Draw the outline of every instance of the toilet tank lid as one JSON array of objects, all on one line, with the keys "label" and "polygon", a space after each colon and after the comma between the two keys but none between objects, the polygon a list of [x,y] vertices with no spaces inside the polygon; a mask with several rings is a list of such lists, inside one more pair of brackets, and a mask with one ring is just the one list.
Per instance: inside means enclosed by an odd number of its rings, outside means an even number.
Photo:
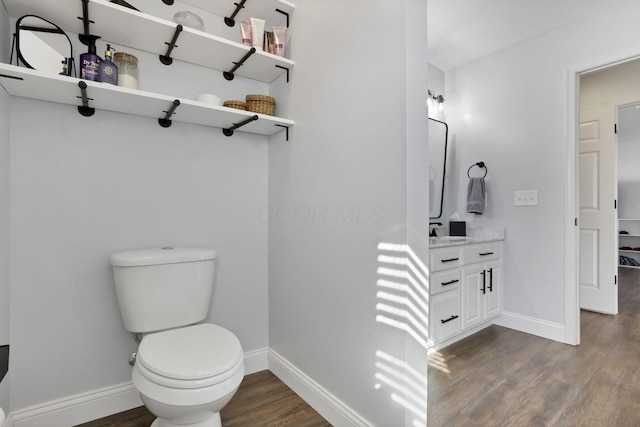
[{"label": "toilet tank lid", "polygon": [[211,260],[216,258],[216,251],[210,248],[192,247],[163,247],[161,248],[154,248],[133,250],[114,253],[110,257],[110,262],[112,266],[141,266],[167,264],[201,261]]}]

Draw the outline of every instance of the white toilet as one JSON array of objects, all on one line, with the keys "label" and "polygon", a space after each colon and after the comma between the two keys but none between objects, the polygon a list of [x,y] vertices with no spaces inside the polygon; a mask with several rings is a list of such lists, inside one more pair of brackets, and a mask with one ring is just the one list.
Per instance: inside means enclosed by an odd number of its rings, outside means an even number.
[{"label": "white toilet", "polygon": [[133,368],[132,380],[148,410],[157,416],[151,427],[191,426],[196,427],[221,427],[220,411],[235,394],[244,376],[243,350],[237,337],[225,328],[209,323],[201,323],[207,316],[213,289],[216,253],[213,249],[188,247],[162,248],[127,251],[112,254],[110,258],[120,310],[126,329],[142,336]]}]

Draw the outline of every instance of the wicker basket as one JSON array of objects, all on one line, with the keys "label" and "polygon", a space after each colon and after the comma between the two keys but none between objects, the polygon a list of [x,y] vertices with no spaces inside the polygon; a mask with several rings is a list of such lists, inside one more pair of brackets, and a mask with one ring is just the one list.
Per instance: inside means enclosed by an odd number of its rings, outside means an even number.
[{"label": "wicker basket", "polygon": [[237,100],[226,100],[228,101],[224,101],[223,106],[227,107],[246,111],[247,109],[247,105],[245,102]]},{"label": "wicker basket", "polygon": [[275,114],[275,106],[276,102],[275,98],[269,96],[261,95],[257,95],[247,95],[246,98],[247,110],[249,111],[272,116]]}]

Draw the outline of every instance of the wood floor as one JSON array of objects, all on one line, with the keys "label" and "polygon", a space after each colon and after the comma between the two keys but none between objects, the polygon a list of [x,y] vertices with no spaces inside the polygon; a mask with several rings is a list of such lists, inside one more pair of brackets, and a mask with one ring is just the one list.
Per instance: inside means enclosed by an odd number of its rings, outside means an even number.
[{"label": "wood floor", "polygon": [[[274,375],[269,371],[262,371],[245,377],[237,393],[221,412],[222,425],[225,427],[330,427],[331,425]],[[155,417],[142,407],[108,417],[82,424],[76,427],[149,427]]]},{"label": "wood floor", "polygon": [[619,315],[613,316],[581,311],[581,346],[570,346],[497,326],[493,326],[475,335],[441,350],[430,359],[428,383],[428,427],[451,426],[597,426],[607,427],[640,426],[640,270],[619,269]]}]

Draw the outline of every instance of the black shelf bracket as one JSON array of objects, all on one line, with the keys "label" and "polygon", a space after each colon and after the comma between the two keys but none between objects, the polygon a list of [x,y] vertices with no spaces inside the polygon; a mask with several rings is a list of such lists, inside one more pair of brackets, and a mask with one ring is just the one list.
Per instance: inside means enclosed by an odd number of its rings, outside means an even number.
[{"label": "black shelf bracket", "polygon": [[83,16],[77,18],[83,21],[83,33],[78,35],[79,39],[84,45],[88,46],[96,43],[94,42],[101,37],[90,34],[89,28],[91,23],[96,23],[89,19],[89,8],[88,6],[89,0],[82,0],[82,8]]},{"label": "black shelf bracket", "polygon": [[165,65],[172,65],[173,60],[170,56],[172,51],[177,45],[175,44],[179,36],[183,29],[183,27],[181,24],[177,24],[174,35],[170,43],[164,42],[169,46],[166,55],[159,55],[159,60]]},{"label": "black shelf bracket", "polygon": [[175,112],[175,111],[180,104],[180,101],[177,99],[175,99],[172,104],[171,108],[167,111],[162,111],[166,114],[165,118],[160,118],[159,117],[158,122],[162,127],[167,128],[171,126],[172,122],[170,119]]},{"label": "black shelf bracket", "polygon": [[290,23],[289,22],[290,17],[289,13],[286,12],[280,9],[277,9],[276,7],[275,11],[282,14],[286,17],[286,27],[288,28]]},{"label": "black shelf bracket", "polygon": [[282,69],[286,71],[286,81],[288,84],[290,80],[289,71],[290,71],[289,68],[279,65],[276,64],[275,67]]},{"label": "black shelf bracket", "polygon": [[234,124],[229,128],[224,128],[223,130],[223,134],[228,137],[233,135],[235,130],[251,122],[255,121],[259,119],[259,115],[255,115],[239,123]]},{"label": "black shelf bracket", "polygon": [[285,129],[286,135],[286,141],[289,141],[289,126],[279,124],[275,124],[275,126],[280,127]]},{"label": "black shelf bracket", "polygon": [[174,4],[174,0],[162,0],[164,4],[168,5],[172,5]]},{"label": "black shelf bracket", "polygon": [[79,89],[80,87],[81,94],[78,98],[82,99],[82,106],[77,107],[80,114],[86,117],[93,116],[95,112],[95,108],[89,107],[89,100],[94,100],[88,97],[87,92],[87,84],[83,81],[79,81],[78,83]]},{"label": "black shelf bracket", "polygon": [[235,66],[229,71],[227,72],[223,72],[223,75],[225,79],[229,81],[233,80],[235,76],[234,74],[237,69],[241,66],[242,66],[244,62],[256,52],[256,48],[255,47],[251,47],[251,48],[239,62],[234,62]]},{"label": "black shelf bracket", "polygon": [[234,27],[235,25],[235,18],[236,16],[244,6],[246,0],[242,0],[238,3],[233,3],[237,6],[236,7],[235,11],[232,13],[230,17],[225,17],[224,20],[225,24],[230,27]]}]

